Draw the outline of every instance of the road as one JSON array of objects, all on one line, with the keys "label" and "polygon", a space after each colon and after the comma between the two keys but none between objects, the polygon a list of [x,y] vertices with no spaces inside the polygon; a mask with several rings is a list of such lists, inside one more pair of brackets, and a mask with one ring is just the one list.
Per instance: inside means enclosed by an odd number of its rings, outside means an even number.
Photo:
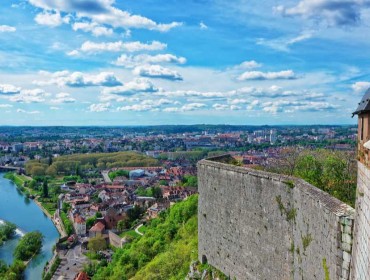
[{"label": "road", "polygon": [[101,173],[105,182],[108,183],[112,183],[111,179],[109,177],[109,171],[102,171],[102,173]]},{"label": "road", "polygon": [[139,228],[140,228],[144,225],[142,224],[138,225],[135,229],[135,232],[141,236],[145,235],[144,234],[140,232],[139,233]]},{"label": "road", "polygon": [[75,275],[79,272],[83,270],[83,265],[89,262],[86,256],[82,254],[82,249],[80,243],[73,248],[67,251],[64,255],[60,256],[62,260],[60,265],[57,270],[52,279],[57,280],[65,279],[64,280],[70,279],[74,279]]}]

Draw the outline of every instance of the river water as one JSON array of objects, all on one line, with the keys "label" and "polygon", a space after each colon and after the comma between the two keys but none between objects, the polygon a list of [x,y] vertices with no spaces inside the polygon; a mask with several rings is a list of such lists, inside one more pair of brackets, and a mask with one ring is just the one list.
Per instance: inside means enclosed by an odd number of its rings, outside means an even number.
[{"label": "river water", "polygon": [[59,237],[59,234],[52,222],[33,201],[27,198],[20,192],[19,192],[14,183],[4,178],[4,173],[0,173],[0,223],[5,220],[16,224],[18,228],[16,238],[5,242],[3,246],[0,246],[0,258],[9,264],[13,261],[13,251],[18,242],[20,237],[25,233],[37,230],[41,232],[44,236],[42,252],[34,258],[29,264],[25,272],[25,279],[30,280],[40,280],[45,263],[52,258],[52,248]]}]

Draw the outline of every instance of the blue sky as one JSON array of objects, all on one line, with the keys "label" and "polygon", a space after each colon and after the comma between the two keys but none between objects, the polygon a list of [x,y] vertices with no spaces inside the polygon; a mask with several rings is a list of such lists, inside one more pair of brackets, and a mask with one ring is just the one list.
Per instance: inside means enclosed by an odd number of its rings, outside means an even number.
[{"label": "blue sky", "polygon": [[29,0],[17,1],[3,0],[0,9],[0,125],[139,125],[208,123],[213,124],[346,124],[356,122],[350,116],[366,89],[370,87],[370,42],[366,34],[370,34],[370,0],[334,0],[237,0],[233,1],[217,0],[165,0],[128,0],[124,1],[102,0]]}]

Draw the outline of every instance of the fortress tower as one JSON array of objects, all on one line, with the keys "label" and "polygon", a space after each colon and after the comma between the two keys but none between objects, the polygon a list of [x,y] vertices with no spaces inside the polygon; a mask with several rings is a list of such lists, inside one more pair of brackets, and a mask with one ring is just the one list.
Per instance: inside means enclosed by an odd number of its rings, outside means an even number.
[{"label": "fortress tower", "polygon": [[357,186],[356,209],[354,232],[354,241],[352,253],[351,274],[351,279],[356,280],[363,280],[370,279],[370,88],[365,94],[353,115],[358,115],[358,143],[357,150],[358,172]]}]

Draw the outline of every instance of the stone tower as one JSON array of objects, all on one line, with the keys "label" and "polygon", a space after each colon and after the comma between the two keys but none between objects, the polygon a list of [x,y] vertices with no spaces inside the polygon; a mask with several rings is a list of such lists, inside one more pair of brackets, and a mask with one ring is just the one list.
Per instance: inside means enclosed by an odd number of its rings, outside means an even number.
[{"label": "stone tower", "polygon": [[370,279],[370,89],[368,89],[353,115],[358,115],[358,143],[357,150],[358,172],[357,186],[356,205],[356,212],[354,230],[354,241],[352,249],[351,279],[356,280],[363,280]]}]

